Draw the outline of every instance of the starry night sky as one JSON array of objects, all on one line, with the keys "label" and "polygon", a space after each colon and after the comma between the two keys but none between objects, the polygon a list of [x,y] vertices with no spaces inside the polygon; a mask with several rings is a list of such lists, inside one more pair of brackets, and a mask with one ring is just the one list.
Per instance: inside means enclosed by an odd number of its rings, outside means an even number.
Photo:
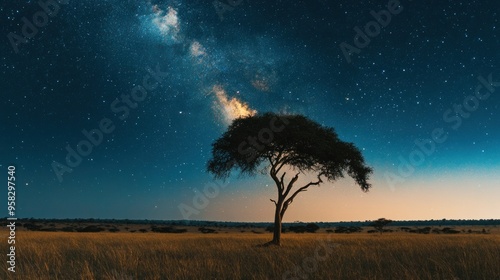
[{"label": "starry night sky", "polygon": [[[393,219],[500,218],[500,114],[500,44],[499,3],[493,0],[475,1],[401,1],[398,12],[380,31],[368,44],[346,58],[342,46],[355,47],[356,26],[362,30],[375,18],[370,12],[387,11],[389,1],[244,1],[215,6],[213,1],[114,1],[61,1],[43,26],[26,42],[21,42],[23,25],[42,9],[36,1],[7,1],[1,6],[0,85],[1,92],[0,167],[6,174],[9,164],[17,167],[17,217],[77,218],[183,219],[179,204],[193,205],[193,198],[208,185],[217,184],[221,190],[203,209],[188,218],[197,220],[272,221],[273,206],[269,199],[276,196],[273,182],[267,175],[241,179],[236,172],[227,182],[216,182],[206,170],[212,142],[220,136],[235,117],[268,111],[303,114],[324,125],[334,127],[342,140],[352,142],[362,150],[368,164],[374,168],[371,192],[363,193],[349,178],[305,192],[290,208],[284,220],[324,221],[363,220],[384,217]],[[66,165],[67,146],[76,150],[77,144],[86,138],[82,131],[97,129],[104,118],[112,128],[81,162],[58,178],[53,166]],[[145,76],[151,88],[140,102],[124,99],[144,83]],[[439,132],[440,143],[425,141]],[[0,199],[6,202],[7,188],[0,192]],[[479,85],[481,99],[474,96]],[[425,143],[426,152],[415,143]]]}]

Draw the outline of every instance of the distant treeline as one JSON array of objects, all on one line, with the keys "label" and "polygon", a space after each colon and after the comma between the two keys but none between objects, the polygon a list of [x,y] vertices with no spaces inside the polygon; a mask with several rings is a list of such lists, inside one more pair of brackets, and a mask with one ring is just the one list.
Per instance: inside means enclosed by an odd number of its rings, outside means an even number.
[{"label": "distant treeline", "polygon": [[[274,223],[268,222],[234,222],[212,221],[166,220],[153,220],[107,219],[50,219],[28,218],[21,218],[17,220],[20,223],[32,222],[39,223],[91,223],[114,224],[137,224],[181,226],[195,226],[202,227],[207,226],[214,227],[247,228],[266,228]],[[440,219],[442,220],[418,220],[392,221],[389,226],[449,226],[487,226],[500,225],[500,219],[491,219],[469,220],[462,219],[456,220]],[[374,221],[368,221],[332,222],[314,222],[321,228],[328,228],[341,226],[350,227],[369,227]],[[302,222],[298,221],[293,223],[283,223],[283,226],[306,226],[309,222]],[[8,219],[5,216],[4,220]]]}]

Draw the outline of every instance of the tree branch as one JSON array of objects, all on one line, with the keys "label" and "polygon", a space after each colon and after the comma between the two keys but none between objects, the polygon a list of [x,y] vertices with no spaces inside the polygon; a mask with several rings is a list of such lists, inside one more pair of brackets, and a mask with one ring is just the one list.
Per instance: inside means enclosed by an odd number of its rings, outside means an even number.
[{"label": "tree branch", "polygon": [[[324,174],[320,173],[318,176],[318,181],[309,183],[295,191],[290,197],[291,198],[286,199],[284,203],[283,202],[283,207],[280,213],[281,217],[283,216],[285,212],[288,207],[293,201],[293,200],[300,192],[307,191],[307,188],[314,185],[318,185],[322,183],[323,182],[321,178],[320,177]],[[290,183],[285,193],[285,198],[288,194],[291,188]],[[293,178],[298,177],[298,173],[297,175]]]},{"label": "tree branch", "polygon": [[277,205],[277,202],[275,200],[271,199],[269,200],[273,202],[274,202],[275,205]]},{"label": "tree branch", "polygon": [[281,188],[284,189],[284,178],[286,174],[286,173],[285,171],[282,175],[280,180]]},{"label": "tree branch", "polygon": [[291,180],[288,184],[288,185],[284,194],[284,198],[286,198],[286,197],[289,193],[292,188],[294,183],[298,180],[298,177],[300,173],[297,173]]},{"label": "tree branch", "polygon": [[277,175],[277,173],[275,169],[276,168],[276,164],[273,164],[272,159],[270,156],[269,159],[271,165],[270,172],[269,170],[270,175],[274,181],[278,190],[279,195],[281,195],[283,192],[283,188],[284,188],[281,182],[276,175]]},{"label": "tree branch", "polygon": [[275,165],[276,165],[280,162],[282,154],[282,150],[281,149],[278,153],[277,157],[276,155],[276,160]]},{"label": "tree branch", "polygon": [[267,157],[270,163],[271,167],[275,167],[275,163],[273,163],[272,158],[272,156],[269,156]]},{"label": "tree branch", "polygon": [[291,162],[291,159],[287,157],[282,158],[284,159],[281,163],[279,162],[277,162],[277,164],[280,163],[279,167],[278,168],[276,171],[277,172],[279,172],[283,166],[287,164],[290,160]]}]

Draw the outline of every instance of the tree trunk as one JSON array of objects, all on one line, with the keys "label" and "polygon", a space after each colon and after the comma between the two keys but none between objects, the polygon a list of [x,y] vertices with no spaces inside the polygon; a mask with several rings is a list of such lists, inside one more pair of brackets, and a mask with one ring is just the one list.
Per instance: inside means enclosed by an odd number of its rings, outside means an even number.
[{"label": "tree trunk", "polygon": [[273,238],[271,242],[269,242],[269,245],[275,245],[280,246],[281,237],[282,225],[281,208],[282,210],[283,200],[279,199],[277,204],[276,205],[275,218],[274,225]]}]

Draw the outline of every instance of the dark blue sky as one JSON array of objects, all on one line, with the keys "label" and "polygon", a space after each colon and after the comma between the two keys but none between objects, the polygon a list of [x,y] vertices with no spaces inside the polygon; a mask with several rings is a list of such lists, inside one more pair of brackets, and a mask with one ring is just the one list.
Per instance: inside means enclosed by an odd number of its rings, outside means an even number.
[{"label": "dark blue sky", "polygon": [[[192,205],[197,192],[215,181],[205,170],[213,141],[222,134],[231,120],[239,114],[268,111],[303,114],[324,125],[334,127],[343,140],[355,143],[363,152],[369,165],[374,167],[373,190],[360,201],[342,202],[345,207],[291,212],[289,219],[318,220],[368,219],[383,216],[401,218],[500,218],[500,208],[482,200],[499,194],[500,140],[499,106],[500,102],[499,4],[495,1],[401,1],[399,7],[395,1],[274,1],[244,1],[232,7],[221,0],[215,8],[213,1],[60,1],[44,10],[36,1],[11,1],[0,8],[1,32],[4,38],[0,47],[1,87],[0,168],[6,171],[9,165],[16,165],[18,217],[50,217],[182,219],[181,204]],[[272,220],[269,198],[274,196],[274,187],[266,176],[242,179],[234,176],[211,202],[189,218],[221,220]],[[82,130],[98,129],[103,119],[111,133],[103,133],[98,145],[73,168],[66,163],[67,147],[76,151],[79,142],[87,140]],[[343,188],[307,194],[304,206],[328,194],[333,199],[357,197],[362,193],[348,181],[338,183]],[[421,212],[408,201],[430,198],[436,204]],[[377,209],[370,218],[348,210],[353,206]],[[145,95],[137,89],[146,88],[144,78],[150,86]],[[459,203],[474,205],[462,212]],[[346,45],[355,52],[346,58]],[[397,212],[389,205],[400,205]],[[381,15],[378,24],[373,14]],[[140,97],[134,102],[132,92]],[[6,200],[6,190],[0,197]]]}]

